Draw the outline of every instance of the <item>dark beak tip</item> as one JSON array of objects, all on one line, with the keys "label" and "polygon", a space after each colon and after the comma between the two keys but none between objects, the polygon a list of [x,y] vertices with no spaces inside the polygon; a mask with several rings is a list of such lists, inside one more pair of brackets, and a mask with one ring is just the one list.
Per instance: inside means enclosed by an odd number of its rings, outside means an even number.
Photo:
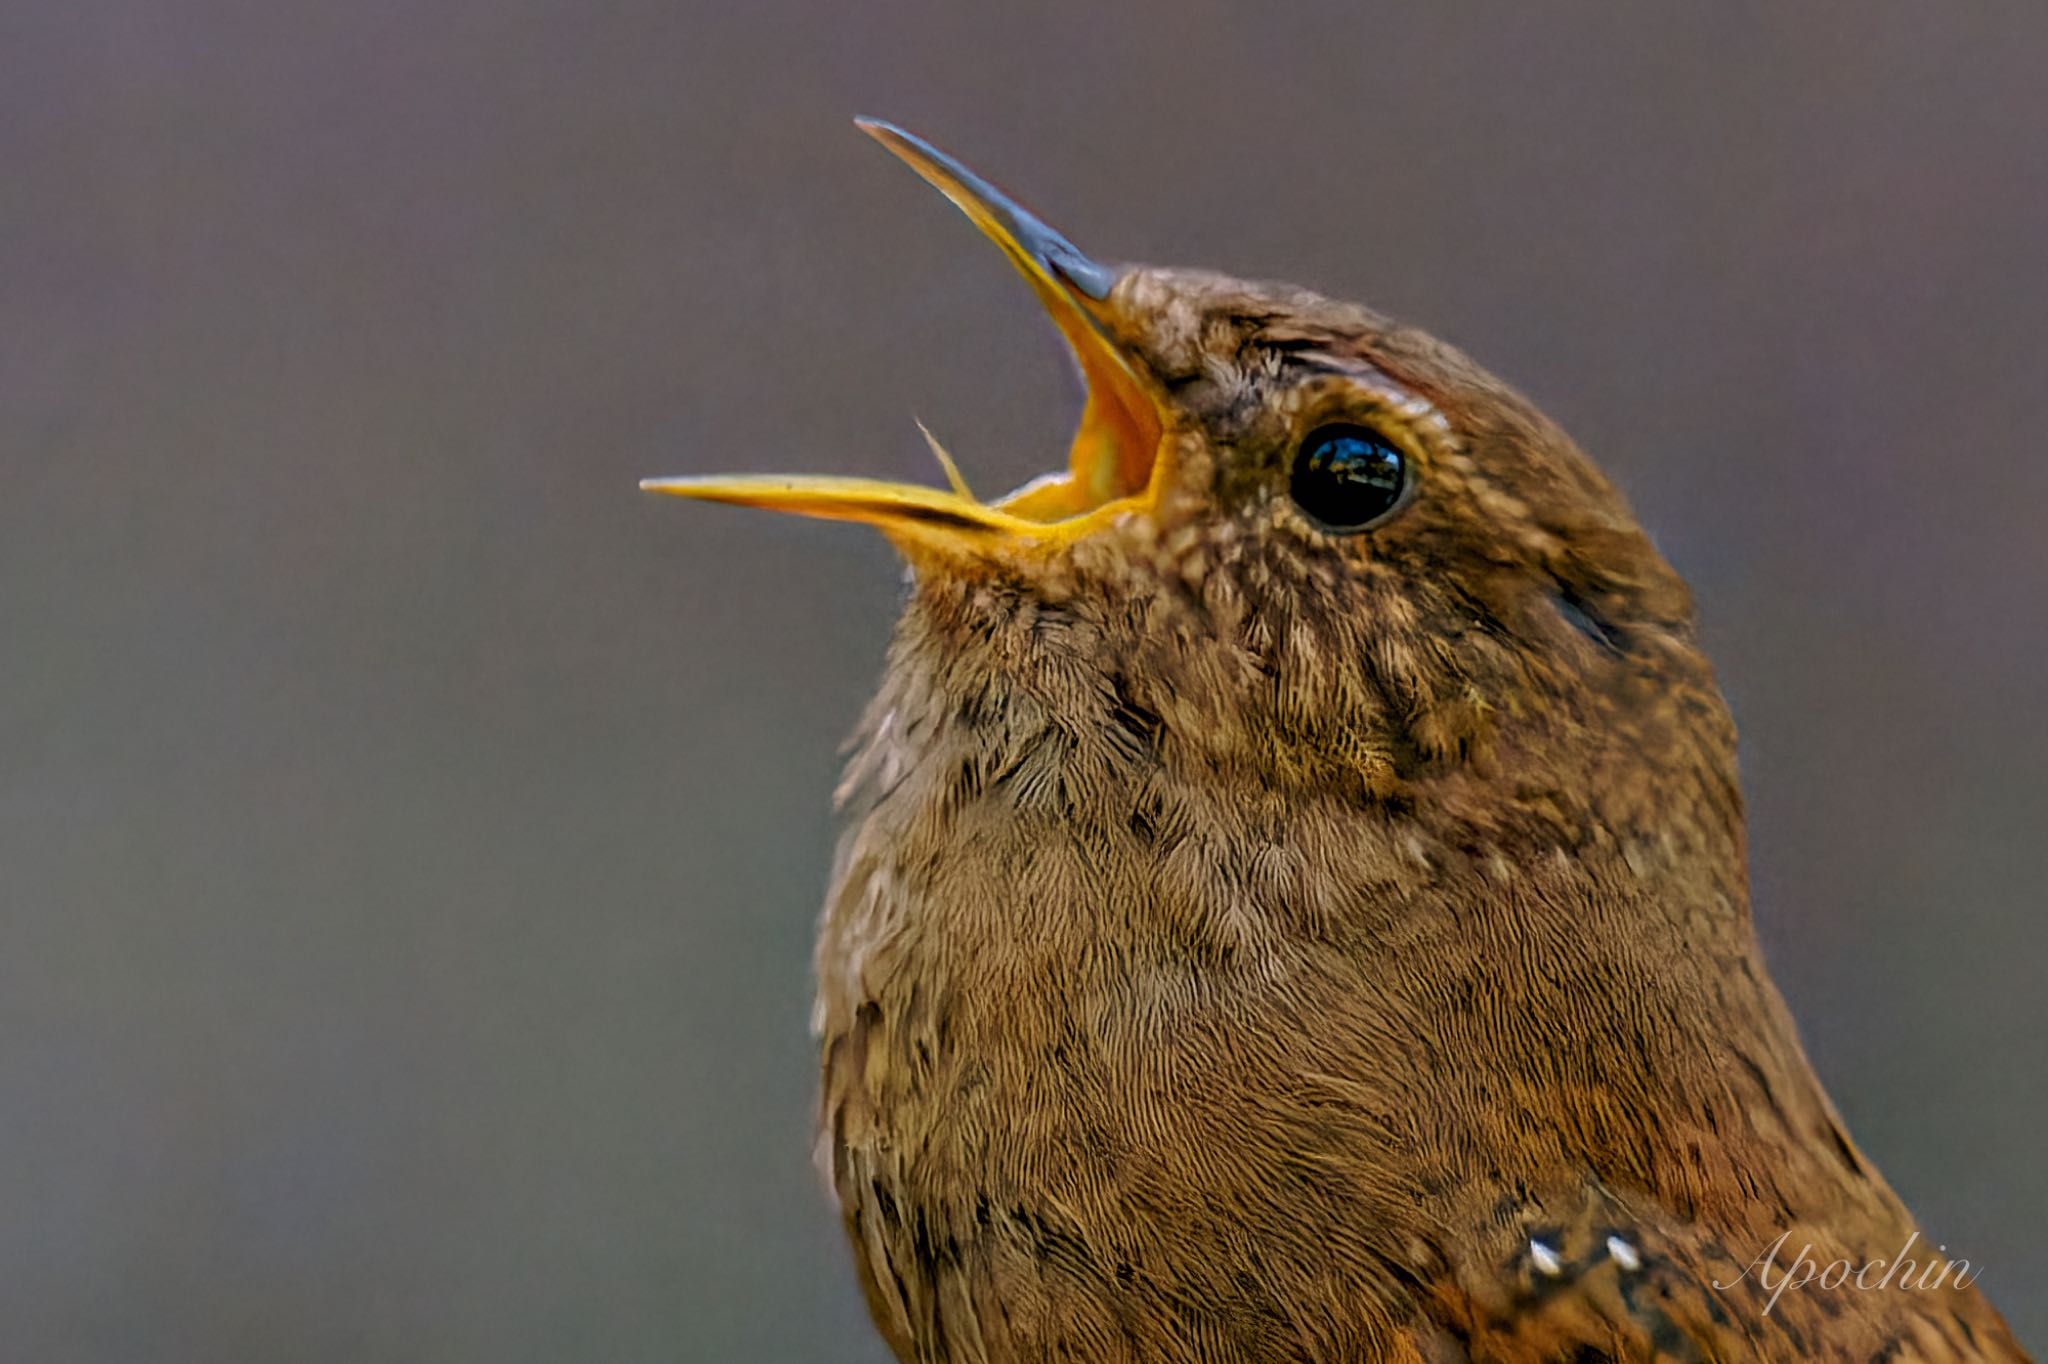
[{"label": "dark beak tip", "polygon": [[923,177],[934,182],[934,170],[997,219],[1016,245],[1082,295],[1099,302],[1107,299],[1121,272],[1090,259],[1062,235],[975,171],[923,138],[887,120],[857,115],[853,120],[855,126],[909,163]]}]

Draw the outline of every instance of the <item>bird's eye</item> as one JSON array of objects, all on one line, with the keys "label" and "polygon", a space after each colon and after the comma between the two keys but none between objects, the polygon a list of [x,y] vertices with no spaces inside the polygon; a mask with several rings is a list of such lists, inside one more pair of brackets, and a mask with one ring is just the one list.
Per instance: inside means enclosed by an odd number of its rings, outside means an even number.
[{"label": "bird's eye", "polygon": [[1336,423],[1315,429],[1299,444],[1292,467],[1290,493],[1299,507],[1327,529],[1346,532],[1364,529],[1393,510],[1401,500],[1407,481],[1407,462],[1403,453],[1380,433],[1366,426]]}]

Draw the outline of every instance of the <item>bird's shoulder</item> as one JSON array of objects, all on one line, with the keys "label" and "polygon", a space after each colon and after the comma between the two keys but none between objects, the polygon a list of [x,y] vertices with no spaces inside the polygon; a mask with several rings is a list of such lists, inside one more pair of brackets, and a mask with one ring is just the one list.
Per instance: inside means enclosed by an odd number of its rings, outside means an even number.
[{"label": "bird's shoulder", "polygon": [[1777,1233],[1715,1229],[1588,1183],[1568,1217],[1553,1216],[1554,1204],[1499,1219],[1484,1234],[1463,1239],[1463,1255],[1444,1260],[1420,1288],[1422,1307],[1405,1344],[1418,1364],[1650,1364],[1654,1361],[1885,1361],[1889,1364],[2002,1364],[2027,1358],[1995,1311],[1970,1285],[1967,1265],[1950,1260],[1907,1228],[1896,1251],[1859,1257],[1826,1227],[1795,1225]]}]

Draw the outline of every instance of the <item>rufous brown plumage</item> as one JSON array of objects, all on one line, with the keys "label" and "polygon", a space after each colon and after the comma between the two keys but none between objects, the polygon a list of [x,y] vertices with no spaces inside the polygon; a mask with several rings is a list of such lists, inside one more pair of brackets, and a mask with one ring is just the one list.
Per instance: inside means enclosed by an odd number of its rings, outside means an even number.
[{"label": "rufous brown plumage", "polygon": [[841,479],[670,480],[660,490],[877,523],[911,563],[909,600],[839,797],[847,821],[818,949],[823,1148],[876,1323],[905,1364],[1279,1364],[2024,1359],[1998,1315],[1856,1149],[1808,1064],[1752,934],[1734,729],[1698,640],[1690,595],[1601,474],[1537,408],[1445,343],[1358,306],[1207,273],[1098,266],[958,163],[895,128],[867,125],[972,215],[1022,269],[1077,352],[1090,392],[1068,471],[991,506],[952,492]]}]

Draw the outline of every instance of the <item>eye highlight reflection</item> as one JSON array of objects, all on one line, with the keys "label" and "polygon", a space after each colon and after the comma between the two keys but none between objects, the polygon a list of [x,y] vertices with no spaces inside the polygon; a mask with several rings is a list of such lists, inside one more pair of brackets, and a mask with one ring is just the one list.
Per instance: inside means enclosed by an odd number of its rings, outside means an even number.
[{"label": "eye highlight reflection", "polygon": [[1372,427],[1344,423],[1323,426],[1314,430],[1298,445],[1290,477],[1290,494],[1301,509],[1326,529],[1346,533],[1362,530],[1384,518],[1400,504],[1408,482],[1408,460],[1401,450]]}]

